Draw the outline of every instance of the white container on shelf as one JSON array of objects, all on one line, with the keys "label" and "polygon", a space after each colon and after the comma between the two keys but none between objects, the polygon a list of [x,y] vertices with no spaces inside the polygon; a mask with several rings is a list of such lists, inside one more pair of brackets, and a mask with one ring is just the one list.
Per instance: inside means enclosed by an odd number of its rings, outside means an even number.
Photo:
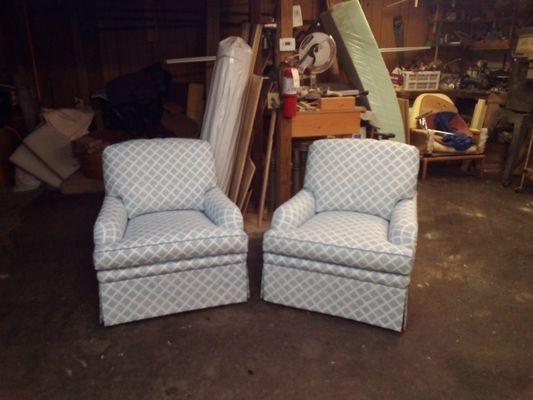
[{"label": "white container on shelf", "polygon": [[441,71],[403,71],[402,73],[404,81],[403,86],[403,90],[410,91],[421,91],[438,90],[439,86],[440,77]]}]

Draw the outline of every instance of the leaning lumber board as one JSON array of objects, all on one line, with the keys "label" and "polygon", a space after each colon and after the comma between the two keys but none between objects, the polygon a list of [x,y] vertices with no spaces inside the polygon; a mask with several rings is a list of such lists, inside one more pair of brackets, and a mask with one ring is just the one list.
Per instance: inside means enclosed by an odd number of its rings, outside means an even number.
[{"label": "leaning lumber board", "polygon": [[245,101],[242,116],[243,116],[238,135],[233,174],[229,196],[232,201],[237,202],[239,190],[242,180],[243,172],[246,160],[248,156],[252,134],[254,121],[261,92],[263,77],[253,74],[249,81],[245,97]]},{"label": "leaning lumber board", "polygon": [[249,191],[252,181],[254,175],[256,170],[256,166],[255,165],[249,156],[246,160],[244,169],[243,173],[242,182],[239,191],[237,202],[238,207],[244,212],[243,206],[244,207],[247,195]]},{"label": "leaning lumber board", "polygon": [[248,208],[252,194],[252,192],[251,188],[246,196],[246,197],[242,211],[244,215],[245,213]]},{"label": "leaning lumber board", "polygon": [[250,38],[251,40],[250,44],[252,49],[252,61],[250,65],[250,76],[253,74],[257,60],[261,45],[262,28],[262,24],[258,24],[257,26],[256,24],[253,34],[254,35]]},{"label": "leaning lumber board", "polygon": [[277,114],[276,110],[272,109],[271,111],[269,128],[267,146],[266,150],[265,163],[263,173],[263,177],[261,190],[259,203],[258,222],[258,226],[261,227],[263,222],[263,218],[265,205],[266,194],[269,176],[273,145]]}]

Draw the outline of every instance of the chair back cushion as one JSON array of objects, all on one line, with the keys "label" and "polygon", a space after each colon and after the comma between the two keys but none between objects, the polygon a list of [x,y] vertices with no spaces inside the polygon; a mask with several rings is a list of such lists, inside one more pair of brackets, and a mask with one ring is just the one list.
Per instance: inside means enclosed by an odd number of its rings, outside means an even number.
[{"label": "chair back cushion", "polygon": [[352,211],[370,214],[389,219],[393,209],[397,202],[403,199],[412,198],[416,192],[417,177],[419,166],[419,152],[415,147],[391,141],[379,141],[371,139],[328,139],[315,141],[310,147],[305,178],[304,187],[314,193],[317,212],[326,211]]},{"label": "chair back cushion", "polygon": [[189,209],[198,210],[202,208],[204,195],[210,189],[216,186],[216,181],[213,157],[210,146],[207,142],[193,139],[185,139],[170,138],[166,139],[133,140],[113,145],[106,148],[103,155],[104,180],[107,194],[121,198],[128,213],[129,218],[142,214],[152,212]]}]

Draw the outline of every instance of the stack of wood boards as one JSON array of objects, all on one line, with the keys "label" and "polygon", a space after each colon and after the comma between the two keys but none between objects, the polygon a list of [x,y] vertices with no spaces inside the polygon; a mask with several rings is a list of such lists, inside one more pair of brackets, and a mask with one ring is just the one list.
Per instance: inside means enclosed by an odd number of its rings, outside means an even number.
[{"label": "stack of wood boards", "polygon": [[249,67],[248,76],[248,83],[245,95],[245,99],[239,131],[238,140],[235,156],[235,160],[230,189],[229,196],[239,207],[243,211],[246,209],[252,193],[250,189],[254,175],[256,171],[256,166],[250,156],[253,137],[254,123],[259,106],[259,117],[261,119],[262,109],[259,105],[263,86],[263,77],[253,73],[260,47],[262,30],[262,25],[257,25],[254,31],[251,39],[252,51],[252,59]]}]

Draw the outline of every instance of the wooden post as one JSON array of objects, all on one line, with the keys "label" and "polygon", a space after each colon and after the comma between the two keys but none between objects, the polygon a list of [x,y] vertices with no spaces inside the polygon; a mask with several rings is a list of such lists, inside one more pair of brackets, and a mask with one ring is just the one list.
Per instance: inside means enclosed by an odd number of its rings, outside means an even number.
[{"label": "wooden post", "polygon": [[[253,130],[253,139],[252,143],[251,156],[255,163],[259,167],[264,165],[264,127],[263,123],[264,119],[263,112],[265,99],[262,97],[259,102],[258,113],[255,118]],[[249,6],[249,11],[250,31],[253,35],[250,41],[252,46],[257,26],[262,26],[262,5],[263,1],[257,0],[252,0],[248,2]],[[261,178],[266,173],[265,169],[257,168],[256,174],[252,183],[252,202],[258,202],[261,189]],[[263,75],[262,67],[264,62],[262,49],[263,45],[262,36],[260,36],[259,40],[257,53],[254,60],[253,73],[259,75]]]},{"label": "wooden post", "polygon": [[[216,55],[220,38],[220,0],[206,0],[206,15],[207,21],[206,44],[206,55],[211,56]],[[214,64],[210,63],[207,63],[205,68],[206,86],[206,97],[209,91]]]},{"label": "wooden post", "polygon": [[[292,141],[290,129],[290,120],[285,118],[281,115],[281,111],[278,111],[278,126],[276,138],[276,206],[280,205],[291,197],[292,147]],[[289,53],[279,51],[279,38],[292,37],[293,35],[292,12],[293,0],[278,0],[276,20],[278,26],[275,46],[276,60],[276,65],[280,66],[284,59]]]}]

